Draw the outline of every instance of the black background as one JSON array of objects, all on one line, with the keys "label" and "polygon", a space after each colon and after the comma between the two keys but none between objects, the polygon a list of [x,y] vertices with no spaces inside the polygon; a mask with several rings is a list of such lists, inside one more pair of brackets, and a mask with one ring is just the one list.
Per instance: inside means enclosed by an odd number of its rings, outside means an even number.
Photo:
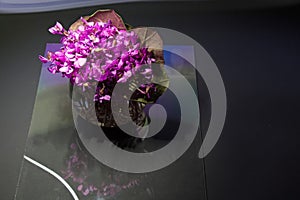
[{"label": "black background", "polygon": [[187,3],[129,3],[42,13],[26,14],[6,14],[0,15],[0,89],[1,93],[0,104],[1,117],[0,124],[1,141],[0,150],[0,169],[1,175],[0,200],[13,199],[32,113],[41,64],[37,56],[44,53],[46,42],[58,42],[59,38],[49,34],[46,30],[58,20],[66,27],[82,15],[88,15],[100,8],[112,8],[121,14],[125,21],[134,26],[149,26],[164,27],[176,30],[186,34],[198,41],[209,53],[219,68],[225,84],[228,102],[228,112],[225,126],[219,141],[210,154],[205,158],[208,199],[213,200],[229,199],[233,200],[248,199],[299,199],[300,194],[299,189],[300,182],[299,163],[300,154],[299,149],[300,140],[299,111],[300,89],[299,85],[300,63],[299,59],[300,49],[300,7],[292,0],[293,4],[283,5],[277,1],[273,7],[269,1],[265,1],[266,4],[256,3],[239,4],[233,3],[229,4],[213,2]]}]

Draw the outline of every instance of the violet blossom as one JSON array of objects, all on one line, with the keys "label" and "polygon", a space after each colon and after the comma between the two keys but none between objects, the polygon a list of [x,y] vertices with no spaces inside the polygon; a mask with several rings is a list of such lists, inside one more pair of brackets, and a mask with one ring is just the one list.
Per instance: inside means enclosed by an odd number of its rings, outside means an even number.
[{"label": "violet blossom", "polygon": [[[111,96],[112,87],[118,82],[125,83],[131,77],[140,72],[145,78],[150,80],[152,77],[151,63],[155,62],[153,54],[146,48],[141,47],[137,34],[133,31],[119,30],[109,21],[107,23],[99,22],[89,22],[82,18],[83,25],[81,25],[75,30],[70,30],[66,31],[58,21],[54,27],[49,28],[50,33],[63,36],[60,41],[63,45],[59,51],[53,52],[48,52],[47,57],[39,56],[39,59],[44,63],[50,62],[49,72],[54,73],[61,73],[63,77],[69,78],[72,84],[82,87],[83,91],[92,84],[96,82],[101,82],[98,87],[93,101],[109,101]],[[142,68],[143,64],[147,66]]]}]

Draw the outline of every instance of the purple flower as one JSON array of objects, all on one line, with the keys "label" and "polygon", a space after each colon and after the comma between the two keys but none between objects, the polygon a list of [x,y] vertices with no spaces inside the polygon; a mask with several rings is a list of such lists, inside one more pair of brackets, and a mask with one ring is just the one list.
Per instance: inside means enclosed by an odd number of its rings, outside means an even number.
[{"label": "purple flower", "polygon": [[108,95],[106,95],[101,97],[100,96],[99,100],[104,100],[108,101],[112,98]]},{"label": "purple flower", "polygon": [[90,192],[88,188],[86,188],[84,192],[82,194],[85,196],[87,196],[89,193]]},{"label": "purple flower", "polygon": [[53,34],[63,35],[65,31],[65,30],[62,25],[58,22],[56,22],[55,26],[48,29],[49,32]]},{"label": "purple flower", "polygon": [[50,61],[46,58],[40,55],[39,54],[39,58],[41,62],[46,63]]},{"label": "purple flower", "polygon": [[77,188],[78,191],[81,191],[83,189],[83,185],[81,183]]},{"label": "purple flower", "polygon": [[123,75],[117,82],[119,83],[120,82],[124,83],[125,82],[132,76],[132,72],[130,71],[126,71],[126,73],[125,71]]},{"label": "purple flower", "polygon": [[58,21],[55,26],[48,30],[53,34],[63,35],[61,42],[63,45],[59,51],[53,52],[48,52],[47,58],[39,56],[42,63],[50,62],[49,72],[54,73],[61,73],[63,77],[70,78],[72,83],[82,87],[83,92],[94,82],[100,82],[105,83],[106,88],[102,90],[100,95],[97,91],[93,100],[101,102],[110,101],[111,93],[113,86],[117,83],[125,83],[131,77],[140,72],[147,79],[152,79],[152,73],[151,65],[145,67],[144,65],[148,65],[155,61],[152,53],[146,48],[141,47],[136,33],[132,31],[118,30],[109,20],[107,23],[99,22],[88,22],[82,18],[83,25],[81,25],[75,30],[66,31]]}]

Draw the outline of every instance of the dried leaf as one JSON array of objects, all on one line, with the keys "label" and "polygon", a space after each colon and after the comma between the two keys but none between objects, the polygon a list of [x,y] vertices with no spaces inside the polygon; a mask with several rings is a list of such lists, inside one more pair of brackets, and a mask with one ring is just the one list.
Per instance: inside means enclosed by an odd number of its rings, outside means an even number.
[{"label": "dried leaf", "polygon": [[158,33],[154,30],[150,28],[144,27],[138,27],[140,28],[136,28],[132,29],[139,37],[141,44],[142,47],[145,47],[149,49],[151,51],[152,49],[154,53],[157,60],[158,59],[163,60],[163,53],[162,55],[163,44],[162,40]]},{"label": "dried leaf", "polygon": [[111,20],[112,24],[113,25],[117,27],[118,29],[122,30],[126,30],[126,27],[122,19],[114,10],[108,9],[106,10],[99,10],[97,11],[93,14],[91,16],[88,20],[90,22],[98,22],[100,21],[105,23]]},{"label": "dried leaf", "polygon": [[[122,30],[126,30],[126,26],[122,19],[115,11],[110,9],[105,9],[107,10],[98,10],[90,16],[84,16],[83,18],[88,21],[91,22],[102,22],[107,23],[109,19],[113,23],[111,24],[117,27],[118,29]],[[83,25],[83,23],[81,19],[79,19],[71,25],[69,29],[71,30],[75,30],[81,25]]]},{"label": "dried leaf", "polygon": [[[157,94],[156,96],[157,98],[163,94],[168,87],[169,85],[169,79],[165,70],[164,64],[163,47],[163,42],[161,38],[158,33],[154,30],[150,28],[144,27],[141,27],[132,29],[139,37],[140,42],[142,48],[148,48],[148,50],[153,52],[156,60],[155,65],[154,63],[152,69],[153,75],[152,82],[157,83]],[[135,101],[139,101],[145,103],[154,103],[152,102],[145,102],[145,100],[142,101],[138,99]]]}]

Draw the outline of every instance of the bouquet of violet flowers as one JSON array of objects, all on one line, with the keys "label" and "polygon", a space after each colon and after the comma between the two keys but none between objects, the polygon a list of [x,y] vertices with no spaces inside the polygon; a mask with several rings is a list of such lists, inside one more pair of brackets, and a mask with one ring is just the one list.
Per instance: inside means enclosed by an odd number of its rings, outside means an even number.
[{"label": "bouquet of violet flowers", "polygon": [[[53,27],[49,28],[49,32],[53,34],[62,36],[60,41],[62,45],[59,51],[53,52],[48,52],[47,57],[39,56],[39,59],[44,63],[51,63],[48,69],[52,74],[60,73],[62,76],[70,79],[71,90],[75,87],[80,88],[80,95],[72,96],[72,100],[78,102],[77,110],[80,116],[92,123],[107,127],[116,127],[111,108],[111,98],[115,85],[119,83],[124,83],[138,75],[142,76],[146,84],[136,82],[137,87],[128,87],[127,89],[137,88],[130,97],[119,95],[118,98],[127,98],[129,102],[129,110],[131,119],[137,124],[141,125],[145,124],[146,119],[146,115],[143,111],[146,104],[153,103],[161,96],[168,86],[169,81],[163,66],[164,62],[163,58],[162,41],[158,33],[148,28],[141,27],[137,28],[133,28],[123,22],[122,18],[112,10],[99,10],[93,14],[94,15],[82,17],[70,26],[67,31],[58,21]],[[91,115],[91,109],[96,110],[96,116]],[[90,96],[94,99],[91,101],[87,100]],[[153,79],[157,83],[150,83]],[[93,102],[93,106],[92,104],[85,102]],[[92,91],[91,88],[97,88]]]}]

